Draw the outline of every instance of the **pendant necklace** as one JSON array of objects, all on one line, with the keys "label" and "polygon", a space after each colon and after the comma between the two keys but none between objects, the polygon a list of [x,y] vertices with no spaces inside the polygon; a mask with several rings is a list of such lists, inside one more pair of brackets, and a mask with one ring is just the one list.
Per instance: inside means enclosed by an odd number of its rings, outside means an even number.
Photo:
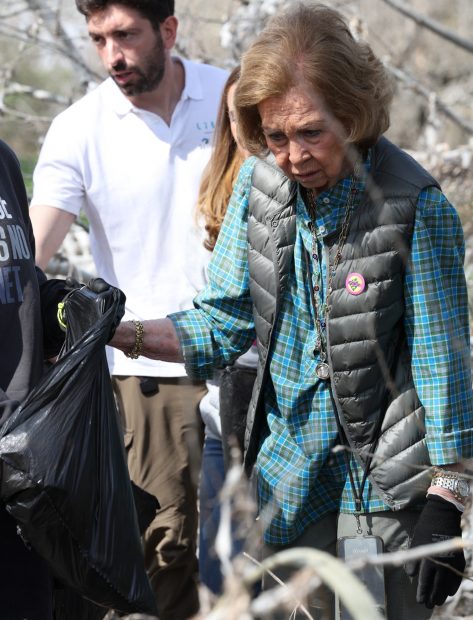
[{"label": "pendant necklace", "polygon": [[[328,252],[327,281],[325,303],[321,306],[319,299],[319,294],[322,282],[322,263],[318,249],[318,239],[316,224],[316,197],[312,189],[306,192],[308,200],[309,213],[311,220],[309,224],[312,240],[311,254],[313,261],[315,281],[314,285],[310,282],[311,299],[315,316],[314,319],[317,333],[316,344],[314,352],[319,354],[319,361],[316,365],[315,372],[318,378],[325,381],[330,378],[330,373],[327,354],[327,343],[324,333],[328,320],[328,316],[331,308],[330,301],[332,290],[332,281],[342,256],[342,252],[348,233],[356,195],[358,191],[356,185],[356,180],[358,176],[358,166],[356,166],[351,178],[346,207],[334,258],[333,265],[330,265],[330,252]],[[309,260],[307,251],[305,251],[307,268]],[[311,272],[308,267],[308,275]]]}]

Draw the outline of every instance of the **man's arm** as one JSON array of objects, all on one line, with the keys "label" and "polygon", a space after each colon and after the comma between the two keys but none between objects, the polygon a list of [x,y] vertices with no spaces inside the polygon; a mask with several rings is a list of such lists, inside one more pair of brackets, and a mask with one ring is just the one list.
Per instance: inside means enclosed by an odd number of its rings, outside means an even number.
[{"label": "man's arm", "polygon": [[209,270],[209,283],[194,301],[195,308],[174,313],[165,318],[145,321],[124,321],[118,327],[114,336],[108,344],[131,356],[140,355],[152,359],[173,362],[185,362],[188,375],[202,380],[212,376],[214,367],[220,367],[227,364],[247,350],[255,337],[252,307],[248,284],[247,235],[248,196],[250,191],[254,161],[243,166],[232,196],[213,256]]},{"label": "man's arm", "polygon": [[75,219],[75,215],[60,209],[49,206],[32,205],[29,211],[34,233],[36,248],[36,263],[41,269],[45,269],[49,261],[60,246]]}]

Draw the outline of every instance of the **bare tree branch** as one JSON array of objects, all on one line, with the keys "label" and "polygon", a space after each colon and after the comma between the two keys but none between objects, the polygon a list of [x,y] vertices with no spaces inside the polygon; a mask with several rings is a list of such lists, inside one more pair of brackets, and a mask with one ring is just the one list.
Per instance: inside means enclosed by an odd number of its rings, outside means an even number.
[{"label": "bare tree branch", "polygon": [[84,81],[103,79],[96,72],[92,71],[90,67],[83,60],[80,52],[77,48],[74,42],[63,27],[61,21],[57,19],[57,15],[40,0],[26,0],[29,9],[35,14],[41,17],[45,27],[54,39],[58,38],[61,44],[61,53],[74,62],[84,73]]},{"label": "bare tree branch", "polygon": [[437,556],[441,556],[449,553],[472,548],[473,542],[459,537],[455,537],[444,541],[427,544],[408,549],[403,549],[391,552],[386,552],[379,555],[368,555],[345,562],[352,570],[357,571],[367,565],[380,566],[392,565],[399,566],[411,561],[421,560],[425,558],[433,559]]},{"label": "bare tree branch", "polygon": [[473,53],[473,42],[457,35],[456,33],[446,28],[434,20],[430,19],[411,9],[405,4],[398,0],[381,0],[410,19],[414,21],[419,25],[426,28],[431,31],[454,44],[472,53]]},{"label": "bare tree branch", "polygon": [[16,82],[9,82],[5,88],[4,95],[23,94],[29,95],[34,99],[56,103],[66,106],[72,103],[71,99],[58,94],[52,93],[43,89],[39,89],[34,87]]},{"label": "bare tree branch", "polygon": [[422,96],[428,101],[432,101],[433,96],[435,99],[435,105],[437,109],[466,132],[473,135],[473,125],[465,119],[461,117],[455,112],[436,95],[411,75],[389,63],[385,63],[388,68],[398,80],[404,83],[416,92]]}]

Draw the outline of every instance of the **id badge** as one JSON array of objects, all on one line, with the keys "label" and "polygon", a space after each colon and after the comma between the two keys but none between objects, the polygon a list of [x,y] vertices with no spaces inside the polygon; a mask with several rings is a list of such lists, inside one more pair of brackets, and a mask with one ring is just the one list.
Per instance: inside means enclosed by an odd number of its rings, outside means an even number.
[{"label": "id badge", "polygon": [[[377,536],[367,536],[359,535],[342,537],[337,540],[337,556],[344,561],[348,561],[356,559],[360,559],[367,556],[374,556],[382,554],[384,549],[382,539]],[[386,617],[386,605],[384,571],[384,567],[367,565],[354,573],[366,587],[372,596],[376,604],[376,608],[382,617]],[[339,620],[352,620],[352,616],[348,612],[340,603],[339,606]]]}]

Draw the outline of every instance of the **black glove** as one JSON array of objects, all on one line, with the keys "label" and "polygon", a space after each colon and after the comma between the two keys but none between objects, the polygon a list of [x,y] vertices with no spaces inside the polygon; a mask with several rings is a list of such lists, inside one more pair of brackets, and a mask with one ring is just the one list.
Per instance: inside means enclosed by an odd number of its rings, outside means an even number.
[{"label": "black glove", "polygon": [[125,309],[126,296],[120,289],[109,284],[101,278],[93,278],[87,284],[87,288],[93,292],[99,294],[105,293],[108,291],[112,292],[113,290],[119,297],[119,303],[116,314],[109,333],[108,342],[112,339],[116,329],[124,315]]},{"label": "black glove", "polygon": [[101,278],[97,278],[90,280],[87,286],[95,292],[100,293],[105,291],[110,288],[114,288],[116,292],[119,296],[119,303],[116,314],[115,319],[111,327],[108,340],[109,341],[112,339],[116,329],[120,323],[124,315],[125,311],[125,307],[126,297],[123,291],[117,287],[113,287],[106,282]]},{"label": "black glove", "polygon": [[[416,601],[431,609],[436,605],[442,605],[448,596],[455,594],[459,587],[463,577],[449,568],[451,567],[462,574],[465,567],[465,559],[463,549],[434,556],[434,559],[449,566],[443,566],[426,558],[406,563],[405,570],[408,576],[413,577],[419,574]],[[412,548],[422,545],[438,542],[455,537],[461,537],[461,512],[450,502],[438,496],[429,495],[425,506],[422,511],[415,527],[410,547]]]},{"label": "black glove", "polygon": [[60,278],[46,279],[40,283],[40,294],[43,329],[43,336],[44,358],[48,359],[56,357],[59,353],[64,342],[66,327],[64,320],[63,307],[64,300],[74,291],[83,287],[84,285],[80,283],[74,278],[69,277],[65,279]]},{"label": "black glove", "polygon": [[68,276],[65,280],[65,284],[67,292],[69,292],[76,289],[80,288],[85,285],[81,283],[78,280],[71,276]]}]

